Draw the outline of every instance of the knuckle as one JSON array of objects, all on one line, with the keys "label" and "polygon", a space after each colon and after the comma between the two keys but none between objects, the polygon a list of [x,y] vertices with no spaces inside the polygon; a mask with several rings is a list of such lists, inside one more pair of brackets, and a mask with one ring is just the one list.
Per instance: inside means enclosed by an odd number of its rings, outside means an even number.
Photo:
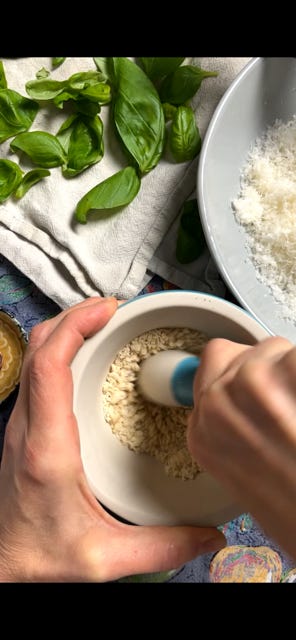
[{"label": "knuckle", "polygon": [[40,348],[36,350],[32,356],[30,363],[29,375],[30,377],[30,383],[38,387],[38,385],[44,385],[44,381],[46,381],[50,373],[54,367],[53,357],[49,359],[46,354],[46,351],[40,347]]},{"label": "knuckle", "polygon": [[36,325],[31,329],[29,339],[29,345],[32,347],[37,348],[43,342],[45,337],[47,336],[48,331],[47,324],[47,320]]}]

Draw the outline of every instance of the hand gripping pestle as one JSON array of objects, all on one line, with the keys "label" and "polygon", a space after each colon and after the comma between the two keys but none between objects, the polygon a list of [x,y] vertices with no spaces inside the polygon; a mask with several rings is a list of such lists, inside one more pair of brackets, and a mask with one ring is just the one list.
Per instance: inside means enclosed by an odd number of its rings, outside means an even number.
[{"label": "hand gripping pestle", "polygon": [[200,358],[185,351],[169,349],[157,353],[148,357],[141,362],[138,378],[138,389],[145,399],[160,405],[169,406],[182,406],[186,407],[193,406],[193,386],[195,374],[200,362]]}]

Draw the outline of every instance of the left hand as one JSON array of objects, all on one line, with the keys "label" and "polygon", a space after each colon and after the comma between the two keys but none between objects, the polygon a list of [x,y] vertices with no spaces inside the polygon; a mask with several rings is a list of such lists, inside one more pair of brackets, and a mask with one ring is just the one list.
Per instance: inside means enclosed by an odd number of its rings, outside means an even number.
[{"label": "left hand", "polygon": [[24,360],[18,397],[6,429],[0,476],[0,581],[47,581],[111,581],[127,575],[168,570],[178,567],[199,554],[219,549],[225,545],[224,535],[214,528],[200,528],[184,526],[174,527],[159,526],[149,527],[123,524],[107,513],[98,502],[88,487],[81,459],[78,429],[72,406],[73,385],[70,364],[85,339],[93,335],[104,326],[116,311],[117,301],[113,298],[89,298],[81,303],[38,325],[33,328]]}]

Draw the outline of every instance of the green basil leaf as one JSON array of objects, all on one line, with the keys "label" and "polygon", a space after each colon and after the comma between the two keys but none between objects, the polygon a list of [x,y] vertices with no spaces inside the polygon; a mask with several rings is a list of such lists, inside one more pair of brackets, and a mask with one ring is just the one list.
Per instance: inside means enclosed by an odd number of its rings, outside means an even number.
[{"label": "green basil leaf", "polygon": [[107,57],[94,57],[93,59],[98,70],[102,72],[104,74],[105,78],[110,80],[112,79],[110,75],[110,59]]},{"label": "green basil leaf", "polygon": [[64,57],[52,57],[52,64],[53,68],[57,68],[58,67],[64,62],[66,58]]},{"label": "green basil leaf", "polygon": [[23,177],[21,181],[13,195],[19,199],[23,197],[27,192],[28,190],[42,179],[50,175],[50,171],[46,169],[40,168],[36,168],[26,173]]},{"label": "green basil leaf", "polygon": [[83,99],[78,96],[78,97],[73,104],[73,107],[77,113],[80,113],[88,116],[93,117],[99,113],[100,113],[101,109],[100,104],[97,102],[93,102],[87,99]]},{"label": "green basil leaf", "polygon": [[177,162],[185,162],[191,160],[199,153],[201,146],[201,140],[198,128],[195,121],[195,116],[191,107],[183,106],[179,106],[174,114],[171,127],[169,133],[169,143],[172,154]]},{"label": "green basil leaf", "polygon": [[87,223],[87,215],[90,210],[109,210],[124,206],[130,203],[136,196],[140,188],[141,181],[134,167],[126,167],[108,178],[97,185],[84,195],[82,199],[78,202],[75,213],[76,220],[81,223]]},{"label": "green basil leaf", "polygon": [[63,147],[67,155],[68,153],[69,145],[74,123],[77,119],[77,114],[73,114],[63,122],[61,126],[56,135],[57,138]]},{"label": "green basil leaf", "polygon": [[27,82],[25,86],[27,92],[30,97],[36,100],[52,100],[64,90],[67,85],[67,81],[60,81],[47,78],[42,79],[32,80]]},{"label": "green basil leaf", "polygon": [[178,68],[172,73],[165,77],[159,90],[159,94],[162,102],[168,102],[177,105],[183,104],[192,98],[199,88],[202,82],[206,78],[218,76],[218,72],[214,71],[206,71],[198,67],[191,65],[183,65]]},{"label": "green basil leaf", "polygon": [[46,78],[50,75],[50,71],[48,70],[44,67],[43,67],[38,71],[36,73],[36,78],[38,79],[42,79]]},{"label": "green basil leaf", "polygon": [[[103,156],[104,151],[103,136],[103,124],[98,115],[93,118],[89,118],[81,115],[76,117],[70,125],[71,134],[67,138],[67,162],[62,168],[63,175],[66,177],[73,177],[87,168],[91,165],[100,161]],[[65,137],[64,139],[64,149],[65,147]],[[63,132],[65,136],[65,128]]]},{"label": "green basil leaf", "polygon": [[176,250],[176,259],[182,264],[186,264],[191,262],[198,258],[202,253],[206,245],[205,237],[203,231],[199,216],[199,213],[196,198],[183,203],[177,237]]},{"label": "green basil leaf", "polygon": [[64,90],[53,98],[53,102],[57,108],[62,109],[63,109],[64,102],[66,102],[70,100],[76,100],[76,98],[77,94],[73,91],[73,92],[66,90]]},{"label": "green basil leaf", "polygon": [[104,76],[101,72],[97,71],[90,70],[85,72],[78,72],[70,76],[67,81],[67,89],[74,89],[77,93],[90,86],[104,81]]},{"label": "green basil leaf", "polygon": [[181,65],[185,58],[177,57],[142,57],[138,59],[140,60],[144,70],[147,75],[152,79],[160,78],[172,72]]},{"label": "green basil leaf", "polygon": [[35,132],[22,133],[15,137],[10,146],[13,151],[22,151],[28,155],[33,163],[38,165],[42,168],[50,168],[60,166],[66,163],[66,154],[59,140],[53,135],[49,133],[41,131],[33,131]]},{"label": "green basil leaf", "polygon": [[81,96],[90,100],[99,102],[103,104],[111,101],[111,93],[110,86],[104,82],[105,78],[101,72],[97,71],[88,71],[73,74],[67,80],[61,81],[47,78],[28,81],[25,86],[28,94],[33,98],[40,101],[53,100],[55,105],[59,108],[63,108],[63,103],[69,100],[76,100]]},{"label": "green basil leaf", "polygon": [[35,118],[39,107],[37,103],[19,94],[19,93],[9,89],[0,89],[0,143],[4,142],[5,140],[29,129]]},{"label": "green basil leaf", "polygon": [[162,105],[164,113],[165,121],[167,122],[173,119],[175,113],[177,109],[177,107],[168,103],[163,103]]},{"label": "green basil leaf", "polygon": [[86,87],[86,88],[82,89],[79,95],[83,98],[86,98],[92,101],[98,102],[101,105],[109,103],[111,100],[111,88],[109,84],[100,82],[101,83],[96,83]]},{"label": "green basil leaf", "polygon": [[18,164],[12,161],[4,159],[0,159],[0,203],[2,203],[13,193],[20,183],[22,179],[23,173]]},{"label": "green basil leaf", "polygon": [[4,69],[3,62],[4,61],[0,60],[0,89],[6,89],[7,87],[7,82],[5,73]]},{"label": "green basil leaf", "polygon": [[115,124],[122,141],[137,163],[142,173],[146,173],[156,166],[163,152],[165,137],[165,126],[163,110],[157,91],[151,81],[142,69],[127,58],[112,58],[115,84],[115,93],[113,103],[114,108],[113,113]]}]

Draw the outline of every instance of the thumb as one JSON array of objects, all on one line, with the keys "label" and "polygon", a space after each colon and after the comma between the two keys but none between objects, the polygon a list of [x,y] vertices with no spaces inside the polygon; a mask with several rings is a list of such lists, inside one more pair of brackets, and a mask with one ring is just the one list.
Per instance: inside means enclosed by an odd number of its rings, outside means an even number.
[{"label": "thumb", "polygon": [[224,535],[214,527],[192,527],[182,526],[174,527],[125,525],[120,529],[112,532],[108,539],[108,553],[102,562],[101,553],[102,543],[92,546],[92,569],[96,574],[93,579],[101,581],[115,580],[125,576],[138,574],[172,570],[177,568],[201,554],[216,551],[226,546],[226,540]]}]

